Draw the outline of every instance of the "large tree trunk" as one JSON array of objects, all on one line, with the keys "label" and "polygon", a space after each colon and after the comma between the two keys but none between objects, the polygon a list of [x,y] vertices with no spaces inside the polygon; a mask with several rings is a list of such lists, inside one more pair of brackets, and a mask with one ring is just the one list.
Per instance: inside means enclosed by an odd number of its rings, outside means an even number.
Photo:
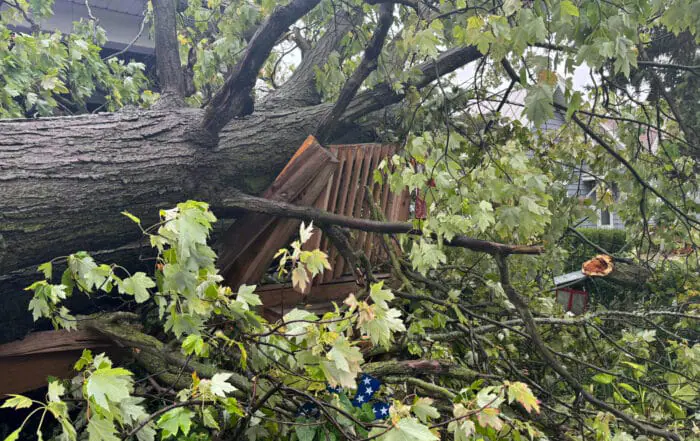
[{"label": "large tree trunk", "polygon": [[179,201],[194,198],[215,202],[235,187],[255,194],[268,185],[308,134],[318,116],[316,107],[286,112],[264,113],[233,121],[221,134],[218,144],[198,128],[202,113],[197,110],[146,111],[68,118],[0,122],[0,206],[0,274],[6,274],[78,250],[99,250],[118,246],[138,238],[140,234],[131,222],[118,213],[127,210],[149,222],[154,220],[159,208],[171,206]]},{"label": "large tree trunk", "polygon": [[10,340],[24,335],[32,324],[26,306],[30,296],[21,289],[39,276],[34,272],[38,264],[76,251],[117,250],[104,256],[104,261],[136,255],[133,243],[141,237],[138,228],[119,212],[126,210],[142,218],[144,226],[157,221],[158,210],[188,199],[205,200],[214,205],[236,188],[252,193],[259,193],[270,184],[308,134],[313,132],[320,117],[329,107],[322,105],[299,109],[259,112],[247,117],[231,121],[221,132],[218,140],[212,139],[200,129],[203,111],[194,109],[131,111],[77,117],[0,121],[0,280],[0,325],[6,329],[0,340]]}]

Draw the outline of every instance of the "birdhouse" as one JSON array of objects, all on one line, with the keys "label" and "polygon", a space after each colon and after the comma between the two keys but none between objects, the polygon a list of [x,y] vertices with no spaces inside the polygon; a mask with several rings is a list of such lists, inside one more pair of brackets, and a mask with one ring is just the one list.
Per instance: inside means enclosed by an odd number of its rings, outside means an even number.
[{"label": "birdhouse", "polygon": [[567,311],[577,315],[584,313],[588,307],[588,300],[589,294],[585,290],[581,290],[570,288],[561,288],[556,290],[557,296],[557,303],[561,304],[564,308]]}]

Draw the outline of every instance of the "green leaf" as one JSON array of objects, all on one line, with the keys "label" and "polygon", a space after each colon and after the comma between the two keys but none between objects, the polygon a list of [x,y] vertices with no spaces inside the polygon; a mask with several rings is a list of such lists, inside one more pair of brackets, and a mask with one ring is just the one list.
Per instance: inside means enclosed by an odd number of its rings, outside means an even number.
[{"label": "green leaf", "polygon": [[524,407],[528,413],[532,413],[533,410],[538,413],[540,412],[539,402],[527,384],[520,382],[515,382],[511,383],[507,383],[508,401],[510,403],[516,401]]},{"label": "green leaf", "polygon": [[496,408],[488,407],[483,409],[477,414],[477,418],[479,425],[485,428],[490,427],[498,431],[503,427],[503,421],[500,417],[500,410]]},{"label": "green leaf", "polygon": [[295,425],[295,432],[297,436],[299,441],[314,441],[317,431],[317,426],[301,425]]},{"label": "green leaf", "polygon": [[194,353],[200,356],[208,356],[208,344],[206,344],[201,336],[196,334],[189,334],[184,340],[182,344],[182,348],[187,356]]},{"label": "green leaf", "polygon": [[562,0],[559,5],[562,16],[570,16],[579,17],[579,10],[577,6],[569,0]]},{"label": "green leaf", "polygon": [[43,272],[46,279],[49,280],[52,278],[52,264],[51,262],[47,262],[38,266],[38,271]]},{"label": "green leaf", "polygon": [[632,386],[630,384],[624,383],[617,383],[617,386],[627,391],[636,395],[638,395],[638,391]]},{"label": "green leaf", "polygon": [[609,374],[601,373],[600,373],[593,376],[592,379],[594,381],[601,384],[610,384],[614,381],[615,377]]},{"label": "green leaf", "polygon": [[436,419],[440,417],[438,410],[432,406],[433,401],[432,399],[423,397],[416,400],[412,407],[413,412],[418,418],[422,423],[427,423],[431,419]]},{"label": "green leaf", "polygon": [[131,220],[137,224],[141,225],[141,221],[139,218],[132,214],[127,211],[122,211],[121,214],[127,217]]},{"label": "green leaf", "polygon": [[176,435],[181,432],[185,435],[187,435],[191,429],[193,414],[190,410],[184,407],[178,407],[163,414],[158,420],[157,424],[163,431],[163,439]]},{"label": "green leaf", "polygon": [[60,397],[65,393],[65,387],[58,381],[51,381],[48,385],[48,391],[47,393],[49,402],[59,402],[61,401]]},{"label": "green leaf", "polygon": [[211,392],[215,395],[222,397],[226,397],[226,394],[232,392],[236,391],[237,389],[226,381],[233,375],[229,373],[216,373],[211,379]]},{"label": "green leaf", "polygon": [[213,429],[220,430],[220,427],[214,415],[213,411],[211,407],[206,407],[202,412],[202,421],[205,427],[211,428]]},{"label": "green leaf", "polygon": [[313,233],[313,222],[310,223],[307,228],[304,222],[302,222],[299,229],[300,241],[303,244],[307,242],[311,237]]},{"label": "green leaf", "polygon": [[31,407],[33,403],[31,399],[21,395],[11,394],[9,398],[4,402],[0,408],[11,408],[18,409],[27,408]]},{"label": "green leaf", "polygon": [[392,301],[395,297],[390,289],[383,289],[384,281],[379,281],[381,282],[371,284],[370,297],[376,305],[380,306],[380,307],[388,310],[389,306],[387,302]]},{"label": "green leaf", "polygon": [[129,397],[119,402],[118,407],[127,422],[134,425],[140,422],[149,416],[142,404],[146,399],[142,397],[138,397],[130,396]]},{"label": "green leaf", "polygon": [[105,409],[109,409],[109,404],[108,400],[114,403],[119,403],[120,401],[129,397],[132,386],[132,382],[130,377],[132,373],[125,369],[121,368],[103,368],[97,370],[88,378],[87,385],[87,392],[89,397],[93,398],[98,405]]},{"label": "green leaf", "polygon": [[575,112],[579,110],[582,102],[582,97],[581,93],[577,91],[572,96],[568,106],[566,116],[566,120],[569,121]]},{"label": "green leaf", "polygon": [[22,428],[20,427],[8,435],[4,440],[5,441],[15,441],[19,439],[20,431],[21,433]]},{"label": "green leaf", "polygon": [[144,273],[142,272],[137,272],[132,276],[122,280],[119,284],[119,292],[123,294],[133,295],[137,303],[144,303],[151,297],[148,289],[156,286],[155,282]]},{"label": "green leaf", "polygon": [[324,272],[324,270],[330,270],[331,266],[328,260],[328,255],[324,252],[320,250],[316,249],[311,251],[303,251],[300,259],[302,263],[304,263],[308,271],[311,272],[311,276],[313,277]]},{"label": "green leaf", "polygon": [[336,339],[326,357],[330,361],[322,361],[321,368],[325,375],[328,382],[334,387],[338,385],[347,388],[353,388],[356,386],[355,379],[360,370],[360,364],[363,360],[362,354],[358,348],[350,346],[349,342],[339,335]]},{"label": "green leaf", "polygon": [[309,278],[306,269],[302,266],[296,266],[292,272],[292,282],[294,287],[299,289],[299,291],[304,292],[309,282]]},{"label": "green leaf", "polygon": [[98,415],[94,415],[88,422],[87,430],[89,437],[89,441],[121,441],[119,437],[116,436],[116,428],[113,422]]},{"label": "green leaf", "polygon": [[536,127],[540,127],[550,118],[554,117],[553,98],[553,89],[551,86],[544,84],[538,84],[529,88],[525,101],[525,112],[528,118]]},{"label": "green leaf", "polygon": [[394,425],[394,428],[387,433],[384,439],[386,441],[436,441],[440,439],[426,426],[422,424],[415,418],[410,417],[408,418],[404,418]]},{"label": "green leaf", "polygon": [[74,369],[78,371],[82,371],[86,366],[90,365],[93,361],[93,356],[91,350],[87,349],[84,349],[82,353],[81,358],[75,363],[74,368]]},{"label": "green leaf", "polygon": [[248,310],[252,307],[262,305],[262,301],[258,295],[254,293],[257,286],[244,284],[239,286],[237,294],[236,300],[244,305],[244,309]]}]

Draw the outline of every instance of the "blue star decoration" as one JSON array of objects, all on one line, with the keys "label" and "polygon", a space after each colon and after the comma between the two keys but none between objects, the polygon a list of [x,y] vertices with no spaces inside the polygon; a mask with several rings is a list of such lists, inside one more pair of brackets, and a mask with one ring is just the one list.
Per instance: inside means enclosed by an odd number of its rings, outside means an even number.
[{"label": "blue star decoration", "polygon": [[390,406],[388,403],[382,402],[377,402],[373,404],[372,408],[376,419],[385,419],[389,417],[389,412]]},{"label": "blue star decoration", "polygon": [[[381,385],[379,380],[367,374],[362,374],[359,379],[357,391],[355,397],[351,402],[354,407],[361,408],[363,404],[368,403],[379,389]],[[387,419],[389,415],[390,404],[384,402],[376,401],[371,406],[376,419]],[[297,413],[298,416],[309,417],[315,418],[320,416],[320,411],[314,403],[308,402],[300,407]],[[326,389],[329,393],[340,394],[344,391],[341,387],[334,387],[327,384]]]},{"label": "blue star decoration", "polygon": [[352,402],[355,407],[361,407],[365,403],[369,402],[372,397],[378,390],[381,385],[378,379],[366,374],[362,374],[358,382],[358,386],[356,395]]}]

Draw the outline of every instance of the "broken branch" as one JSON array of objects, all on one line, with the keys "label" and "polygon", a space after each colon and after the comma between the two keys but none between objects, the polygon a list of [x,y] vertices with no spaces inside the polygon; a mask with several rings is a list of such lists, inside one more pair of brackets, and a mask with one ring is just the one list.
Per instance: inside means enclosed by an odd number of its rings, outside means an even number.
[{"label": "broken branch", "polygon": [[[402,233],[418,235],[422,235],[422,231],[415,229],[412,223],[404,222],[382,222],[340,215],[310,207],[305,207],[283,202],[275,201],[249,195],[236,191],[232,196],[223,199],[214,208],[221,216],[227,216],[239,214],[241,210],[267,214],[281,217],[312,221],[322,225],[335,225],[363,231],[387,234],[395,234]],[[460,235],[454,237],[450,240],[445,240],[445,244],[452,246],[466,248],[474,251],[492,254],[524,254],[535,255],[540,254],[545,250],[540,246],[512,245],[483,240]]]}]

